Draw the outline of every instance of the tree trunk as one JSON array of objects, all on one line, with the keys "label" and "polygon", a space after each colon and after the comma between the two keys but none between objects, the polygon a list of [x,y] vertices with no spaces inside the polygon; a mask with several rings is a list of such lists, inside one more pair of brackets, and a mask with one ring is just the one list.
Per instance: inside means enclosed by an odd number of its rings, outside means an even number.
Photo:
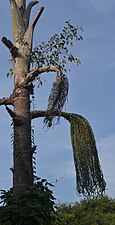
[{"label": "tree trunk", "polygon": [[[26,8],[26,0],[10,0],[10,5],[12,16],[12,31],[14,40],[14,44],[9,40],[7,38],[3,37],[2,41],[9,49],[12,55],[13,64],[14,70],[14,89],[12,97],[8,99],[12,99],[12,104],[14,107],[14,111],[10,114],[11,110],[7,108],[11,117],[13,117],[14,135],[14,141],[13,162],[14,166],[13,173],[13,187],[14,195],[17,196],[19,191],[24,190],[29,186],[33,185],[33,177],[32,156],[35,149],[31,147],[31,127],[30,104],[30,93],[31,81],[27,81],[26,77],[29,72],[30,68],[30,56],[32,48],[33,36],[34,29],[37,22],[45,7],[41,7],[38,11],[33,21],[29,24],[30,15],[32,7],[39,2],[36,0],[30,2]],[[9,103],[6,98],[2,100],[3,104],[6,100],[7,104]]]},{"label": "tree trunk", "polygon": [[[18,192],[22,190],[24,190],[29,186],[33,184],[33,174],[32,161],[31,140],[31,129],[30,106],[30,95],[28,87],[29,85],[22,87],[18,88],[24,80],[26,76],[26,75],[29,71],[30,63],[30,56],[32,45],[32,34],[31,37],[29,32],[28,35],[24,36],[26,32],[28,27],[26,26],[24,17],[26,10],[26,1],[24,0],[10,0],[11,9],[12,15],[12,27],[13,31],[14,43],[18,50],[18,54],[13,58],[14,76],[14,112],[16,116],[17,119],[14,118],[14,142],[13,161],[14,165],[13,176],[13,187],[14,195],[17,196]],[[16,93],[17,88],[20,89]]]},{"label": "tree trunk", "polygon": [[[32,185],[33,181],[33,174],[32,163],[31,144],[31,128],[30,109],[30,99],[29,92],[27,88],[22,88],[19,94],[18,93],[18,97],[16,96],[14,100],[14,111],[16,114],[20,119],[19,121],[15,120],[14,121],[14,153],[13,157],[14,163],[13,184],[14,193],[16,194],[19,191],[24,189],[28,186]],[[22,70],[23,71],[19,71],[19,65],[18,63],[15,67],[14,74],[16,82],[15,87],[19,81],[21,77],[23,77],[24,72],[24,67],[21,66]]]}]

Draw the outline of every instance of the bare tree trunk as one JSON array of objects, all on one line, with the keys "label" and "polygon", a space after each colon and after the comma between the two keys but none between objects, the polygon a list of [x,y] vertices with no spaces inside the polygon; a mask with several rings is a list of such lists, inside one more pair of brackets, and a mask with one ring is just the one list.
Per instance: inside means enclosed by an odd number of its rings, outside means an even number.
[{"label": "bare tree trunk", "polygon": [[[31,138],[31,129],[30,106],[30,92],[29,88],[30,84],[29,82],[25,85],[21,85],[27,77],[25,76],[29,73],[30,63],[30,56],[32,48],[33,34],[34,28],[36,24],[41,13],[40,10],[38,12],[32,23],[29,26],[29,20],[31,9],[38,1],[31,1],[26,9],[26,0],[10,0],[10,4],[12,16],[12,29],[14,40],[14,46],[17,50],[17,54],[13,55],[13,50],[9,47],[12,54],[13,59],[14,75],[14,87],[13,102],[15,118],[13,118],[14,124],[14,144],[13,161],[14,165],[13,176],[13,189],[15,196],[17,195],[20,190],[24,190],[27,187],[33,184],[33,174],[32,161],[32,157],[33,151],[32,153]],[[43,7],[42,9],[41,11],[43,11]]]},{"label": "bare tree trunk", "polygon": [[[31,144],[31,128],[30,109],[30,99],[29,92],[28,88],[22,88],[20,94],[19,93],[17,98],[17,95],[14,100],[14,112],[22,119],[19,121],[15,121],[14,119],[14,153],[13,158],[14,164],[13,183],[14,193],[17,193],[18,191],[23,189],[28,186],[32,185],[33,181],[33,174],[32,163]],[[15,67],[14,77],[15,76],[17,80],[15,84],[15,86],[25,72],[23,69],[20,73],[18,67],[18,63]],[[16,77],[19,76],[19,79]],[[17,70],[17,75],[16,73]]]}]

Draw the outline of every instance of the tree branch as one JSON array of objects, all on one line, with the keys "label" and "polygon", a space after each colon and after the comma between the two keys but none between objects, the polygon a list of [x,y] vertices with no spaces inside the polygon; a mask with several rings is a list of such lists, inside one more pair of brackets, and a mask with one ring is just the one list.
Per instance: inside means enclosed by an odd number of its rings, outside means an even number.
[{"label": "tree branch", "polygon": [[20,89],[26,87],[28,87],[28,84],[29,86],[31,82],[35,80],[35,77],[36,79],[39,75],[39,74],[47,72],[57,72],[55,73],[60,74],[61,72],[59,68],[55,66],[45,66],[38,68],[31,71],[27,74],[23,82],[22,82],[18,85],[14,91],[14,93],[16,96],[19,92],[20,94]]},{"label": "tree branch", "polygon": [[17,42],[17,46],[15,47],[18,47],[18,41],[20,44],[20,39],[21,41],[25,33],[25,28],[24,21],[21,14],[19,9],[17,5],[15,0],[10,0],[10,5],[12,16],[12,30],[15,44],[15,46]]},{"label": "tree branch", "polygon": [[40,17],[45,8],[46,7],[41,7],[38,11],[33,21],[30,26],[33,27],[33,30]]},{"label": "tree branch", "polygon": [[2,41],[7,48],[8,48],[11,53],[13,58],[15,58],[18,54],[18,48],[14,46],[12,42],[5,37],[4,38],[3,36]]},{"label": "tree branch", "polygon": [[27,74],[23,82],[22,82],[15,88],[14,93],[14,97],[18,95],[19,92],[20,94],[20,89],[24,88],[25,87],[29,87],[29,86],[33,80],[35,80],[36,77],[40,74],[46,72],[57,72],[55,73],[59,74],[62,72],[55,66],[44,66],[39,68],[38,68],[31,71]]},{"label": "tree branch", "polygon": [[6,105],[6,109],[10,116],[14,119],[16,116],[17,115],[13,112],[15,111],[13,111],[8,107]]},{"label": "tree branch", "polygon": [[28,46],[29,54],[30,54],[32,48],[32,44],[33,36],[34,28],[36,24],[44,9],[44,7],[41,7],[41,8],[36,15],[33,21],[28,27],[24,35],[24,39],[23,37],[25,44],[26,42]]},{"label": "tree branch", "polygon": [[1,99],[0,100],[0,106],[3,105],[13,105],[13,97],[11,96],[9,97],[4,97]]},{"label": "tree branch", "polygon": [[56,72],[58,74],[62,73],[61,72],[59,68],[55,66],[44,66],[33,70],[28,73],[25,79],[25,82],[28,83],[33,81],[39,74],[47,72]]},{"label": "tree branch", "polygon": [[6,105],[6,109],[8,113],[11,117],[12,118],[14,123],[19,126],[23,124],[26,124],[27,120],[26,122],[26,118],[22,117],[18,115],[8,107]]},{"label": "tree branch", "polygon": [[61,112],[53,110],[35,110],[31,112],[31,119],[40,118],[40,117],[55,116],[60,116],[68,120],[69,122],[71,114],[72,113],[62,112]]},{"label": "tree branch", "polygon": [[24,16],[26,27],[28,27],[29,23],[30,15],[32,7],[38,3],[40,1],[34,0],[32,1],[28,4],[26,12]]}]

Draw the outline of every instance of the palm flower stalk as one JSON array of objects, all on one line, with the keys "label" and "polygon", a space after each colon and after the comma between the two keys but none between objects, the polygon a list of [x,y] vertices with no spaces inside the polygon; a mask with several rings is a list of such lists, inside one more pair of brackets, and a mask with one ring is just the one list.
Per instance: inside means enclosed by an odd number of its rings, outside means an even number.
[{"label": "palm flower stalk", "polygon": [[93,132],[91,127],[87,120],[82,116],[80,115],[74,114],[70,114],[69,120],[70,122],[70,127],[71,139],[73,151],[74,163],[75,165],[77,189],[78,194],[82,194],[87,197],[99,195],[103,195],[103,193],[105,190],[106,185],[101,168],[99,160],[98,155],[96,144]]},{"label": "palm flower stalk", "polygon": [[[69,86],[68,79],[66,75],[61,73],[58,73],[56,77],[56,81],[53,84],[48,100],[48,105],[47,110],[55,110],[59,112],[61,112],[66,101],[67,96],[68,94],[68,90]],[[55,117],[56,116],[46,116],[44,120],[44,123],[48,126],[46,127],[50,127],[52,126],[52,122]],[[59,114],[58,119],[59,121],[60,116]]]},{"label": "palm flower stalk", "polygon": [[82,116],[78,114],[63,112],[59,112],[55,110],[49,110],[43,111],[39,110],[41,111],[36,111],[32,112],[32,117],[33,119],[38,117],[52,118],[57,116],[58,117],[63,117],[70,122],[70,132],[72,147],[74,161],[76,176],[76,189],[78,194],[88,198],[90,197],[103,196],[105,193],[106,185],[100,163],[99,159],[98,152],[96,145],[95,137],[94,136],[93,131],[88,121]]}]

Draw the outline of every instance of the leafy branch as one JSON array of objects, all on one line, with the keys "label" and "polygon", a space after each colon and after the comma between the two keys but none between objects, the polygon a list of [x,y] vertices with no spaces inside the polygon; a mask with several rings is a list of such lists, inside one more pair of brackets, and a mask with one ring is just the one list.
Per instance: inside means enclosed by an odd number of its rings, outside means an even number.
[{"label": "leafy branch", "polygon": [[49,42],[43,42],[33,49],[32,53],[31,54],[31,61],[32,67],[40,67],[46,65],[51,65],[58,66],[63,72],[67,72],[67,68],[66,67],[67,61],[71,62],[75,62],[78,64],[80,64],[80,60],[75,56],[71,53],[70,48],[73,47],[75,41],[79,41],[84,39],[83,38],[82,36],[78,34],[78,31],[82,31],[84,30],[80,27],[75,27],[69,22],[71,21],[66,21],[66,26],[65,26],[60,34],[55,34],[47,41]]}]

